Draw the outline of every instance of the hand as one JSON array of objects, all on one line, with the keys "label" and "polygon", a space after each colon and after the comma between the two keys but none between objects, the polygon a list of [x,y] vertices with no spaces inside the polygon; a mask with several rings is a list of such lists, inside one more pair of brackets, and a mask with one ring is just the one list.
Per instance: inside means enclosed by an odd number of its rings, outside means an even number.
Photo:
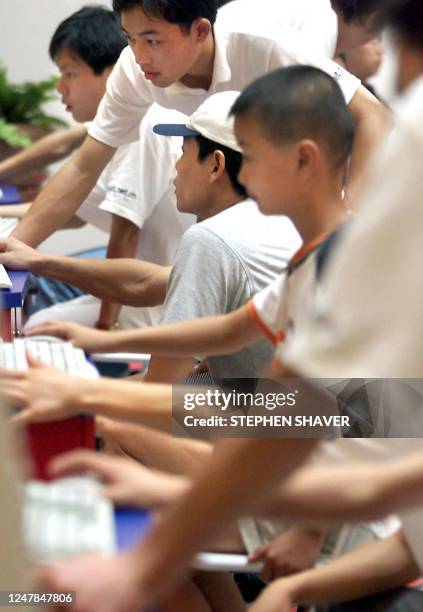
[{"label": "hand", "polygon": [[106,350],[108,350],[108,343],[110,346],[110,332],[93,329],[92,328],[69,322],[49,321],[32,328],[26,332],[26,336],[49,335],[58,337],[71,342],[74,346],[79,347],[89,353]]},{"label": "hand", "polygon": [[11,269],[31,270],[33,266],[37,263],[39,256],[37,251],[24,243],[15,238],[8,238],[4,239],[0,239],[0,264],[1,264]]},{"label": "hand", "polygon": [[298,573],[307,569],[313,566],[319,553],[324,535],[323,530],[300,527],[293,527],[272,541],[268,544],[260,547],[249,556],[249,560],[253,562],[263,560],[264,564],[261,575],[263,579],[268,583],[278,577],[286,576]]},{"label": "hand", "polygon": [[131,552],[111,557],[92,555],[77,558],[57,564],[41,568],[38,572],[38,582],[44,590],[59,592],[69,592],[74,591],[76,595],[76,602],[72,607],[73,612],[139,612],[150,607],[152,603],[147,591],[143,588],[139,578],[140,561],[139,556]]},{"label": "hand", "polygon": [[0,397],[23,409],[12,419],[17,423],[22,424],[64,419],[79,413],[81,409],[79,404],[80,396],[84,385],[94,381],[90,381],[74,377],[59,369],[44,365],[37,360],[27,350],[27,360],[30,367],[27,371],[5,370],[0,370]]},{"label": "hand", "polygon": [[294,606],[295,602],[288,586],[289,584],[288,579],[279,579],[264,589],[259,597],[249,609],[249,612],[290,612]]},{"label": "hand", "polygon": [[181,489],[181,494],[185,489],[185,478],[166,474],[147,468],[134,460],[127,458],[110,456],[87,450],[76,450],[54,458],[49,466],[49,473],[55,477],[64,476],[70,472],[88,471],[100,477],[104,484],[102,494],[117,505],[150,508],[158,507],[171,501],[177,497],[178,490]]}]

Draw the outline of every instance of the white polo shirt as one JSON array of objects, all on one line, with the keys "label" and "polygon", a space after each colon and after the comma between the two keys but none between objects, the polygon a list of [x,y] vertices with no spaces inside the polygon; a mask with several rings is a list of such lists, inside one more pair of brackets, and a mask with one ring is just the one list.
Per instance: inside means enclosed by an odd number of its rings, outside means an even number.
[{"label": "white polo shirt", "polygon": [[[312,315],[297,328],[294,340],[285,347],[283,356],[284,362],[303,375],[311,377],[360,377],[423,378],[423,284],[422,280],[423,254],[421,231],[423,224],[423,174],[421,170],[423,155],[423,76],[412,86],[397,106],[396,128],[388,142],[373,163],[362,199],[361,208],[354,224],[335,248],[335,254],[328,263],[324,282],[316,299]],[[344,440],[325,444],[335,444],[337,462],[342,452],[349,461],[354,451],[360,460],[374,457],[391,457],[421,449],[421,438],[380,440]],[[423,569],[423,509],[400,514],[409,545],[419,565]],[[405,420],[410,412],[409,402],[398,401],[398,418]],[[412,424],[416,435],[423,436],[420,414],[416,412]]]},{"label": "white polo shirt", "polygon": [[338,19],[330,0],[261,0],[258,4],[257,0],[235,0],[223,6],[218,12],[218,23],[222,23],[227,28],[233,24],[237,27],[244,24],[248,28],[264,15],[273,20],[276,24],[291,27],[304,35],[307,43],[323,56],[333,58],[335,54],[338,35]]},{"label": "white polo shirt", "polygon": [[209,90],[188,88],[179,81],[166,88],[159,88],[146,79],[136,62],[132,50],[128,47],[124,49],[108,81],[106,93],[99,107],[97,115],[89,131],[92,137],[113,147],[118,147],[138,138],[139,125],[151,104],[155,102],[167,108],[171,108],[191,115],[206,98],[215,93],[228,90],[241,91],[255,79],[275,69],[295,64],[310,64],[324,70],[337,80],[348,103],[357,91],[360,81],[337,64],[325,57],[320,57],[303,36],[296,30],[269,22],[265,22],[252,26],[253,32],[225,30],[221,24],[216,24],[214,31],[215,37],[215,56],[212,82]]}]

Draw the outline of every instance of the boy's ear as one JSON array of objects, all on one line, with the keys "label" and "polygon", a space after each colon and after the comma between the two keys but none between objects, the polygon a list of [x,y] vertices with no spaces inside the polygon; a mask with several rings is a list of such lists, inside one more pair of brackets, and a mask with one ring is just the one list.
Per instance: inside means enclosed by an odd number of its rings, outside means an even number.
[{"label": "boy's ear", "polygon": [[216,149],[211,157],[212,169],[210,176],[210,182],[213,183],[221,177],[225,171],[226,167],[226,161],[225,156],[222,151]]},{"label": "boy's ear", "polygon": [[197,42],[201,43],[205,41],[212,30],[210,20],[203,18],[198,18],[192,25],[192,29],[193,27],[195,33]]},{"label": "boy's ear", "polygon": [[308,139],[304,139],[298,143],[298,169],[301,170],[314,169],[318,160],[319,160],[321,155],[320,150],[316,142],[312,140]]}]

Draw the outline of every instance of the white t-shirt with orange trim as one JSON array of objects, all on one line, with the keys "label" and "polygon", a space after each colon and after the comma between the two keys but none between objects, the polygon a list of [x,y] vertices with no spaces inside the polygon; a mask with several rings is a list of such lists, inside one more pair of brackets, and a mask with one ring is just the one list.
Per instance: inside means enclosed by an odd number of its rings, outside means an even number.
[{"label": "white t-shirt with orange trim", "polygon": [[248,311],[251,317],[268,339],[276,345],[275,358],[280,359],[282,346],[291,336],[295,328],[296,322],[301,315],[307,309],[307,305],[317,290],[317,267],[316,254],[320,246],[328,236],[325,235],[301,247],[290,261],[285,271],[271,284],[252,298],[247,305]]}]

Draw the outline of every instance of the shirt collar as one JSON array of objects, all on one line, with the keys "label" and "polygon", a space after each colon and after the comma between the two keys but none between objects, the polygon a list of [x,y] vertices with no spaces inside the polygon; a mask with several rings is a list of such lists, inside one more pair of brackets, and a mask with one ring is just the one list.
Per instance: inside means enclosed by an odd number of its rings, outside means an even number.
[{"label": "shirt collar", "polygon": [[[215,24],[213,28],[215,51],[212,80],[208,93],[211,94],[222,90],[222,85],[231,81],[232,75],[232,71],[228,61],[227,54],[229,42],[229,33],[221,25]],[[191,88],[178,81],[169,86],[167,90],[171,93],[191,92],[195,94],[202,91],[201,89]]]},{"label": "shirt collar", "polygon": [[302,245],[299,250],[295,253],[291,259],[288,264],[288,269],[292,271],[294,269],[301,263],[313,252],[321,246],[323,242],[327,239],[332,232],[326,232],[317,236],[309,242]]},{"label": "shirt collar", "polygon": [[229,33],[219,24],[215,24],[213,32],[214,32],[215,52],[213,72],[212,80],[210,88],[210,92],[214,92],[219,90],[219,86],[224,83],[230,82],[232,77],[232,71],[228,61],[228,56],[227,56],[229,41]]}]

